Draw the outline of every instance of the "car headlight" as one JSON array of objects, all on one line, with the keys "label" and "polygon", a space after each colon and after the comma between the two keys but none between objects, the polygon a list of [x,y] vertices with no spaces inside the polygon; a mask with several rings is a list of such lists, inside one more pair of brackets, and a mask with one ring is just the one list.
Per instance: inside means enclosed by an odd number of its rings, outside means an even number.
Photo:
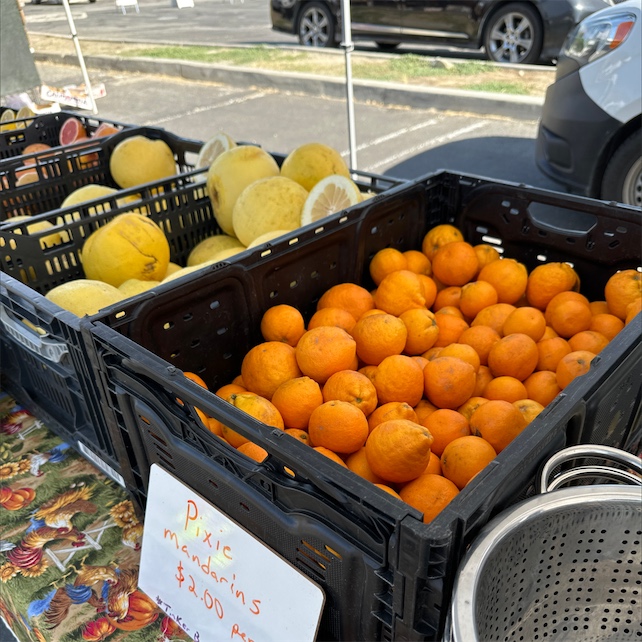
[{"label": "car headlight", "polygon": [[636,20],[635,14],[624,12],[605,16],[594,15],[585,19],[571,31],[567,37],[562,49],[562,54],[577,61],[578,65],[584,65],[614,50],[624,42],[631,32]]}]

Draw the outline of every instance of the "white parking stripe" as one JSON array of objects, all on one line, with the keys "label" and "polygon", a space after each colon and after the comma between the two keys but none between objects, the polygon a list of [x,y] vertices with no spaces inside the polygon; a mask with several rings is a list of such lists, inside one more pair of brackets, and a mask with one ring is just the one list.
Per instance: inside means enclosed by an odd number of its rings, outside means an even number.
[{"label": "white parking stripe", "polygon": [[389,164],[404,158],[407,158],[414,155],[414,154],[427,148],[431,148],[464,135],[488,125],[490,121],[483,120],[478,122],[451,132],[447,134],[431,139],[425,141],[421,144],[405,149],[403,152],[390,156],[370,165],[366,168],[360,168],[362,171],[371,172],[378,168]]},{"label": "white parking stripe", "polygon": [[[48,23],[58,21],[67,21],[67,17],[65,13],[59,11],[55,13],[50,12],[33,15],[28,15],[24,17],[27,24],[44,23]],[[87,19],[89,15],[85,12],[75,13],[72,14],[73,21]]]},{"label": "white parking stripe", "polygon": [[170,115],[166,117],[145,122],[143,125],[152,126],[191,116],[200,113],[220,108],[226,107],[251,101],[265,96],[267,92],[256,92],[258,93],[249,94],[240,98],[236,98],[214,104],[195,108],[186,112],[179,113]]},{"label": "white parking stripe", "polygon": [[[411,127],[406,127],[395,131],[383,136],[373,139],[370,141],[357,146],[357,151],[366,149],[374,146],[394,139],[399,136],[413,132],[438,123],[440,119],[432,119],[415,125]],[[341,154],[348,157],[349,151],[346,150]]]}]

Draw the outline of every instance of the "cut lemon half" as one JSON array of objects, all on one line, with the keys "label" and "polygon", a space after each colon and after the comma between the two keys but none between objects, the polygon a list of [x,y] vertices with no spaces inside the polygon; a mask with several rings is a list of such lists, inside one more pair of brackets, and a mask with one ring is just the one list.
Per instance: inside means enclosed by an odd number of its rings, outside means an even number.
[{"label": "cut lemon half", "polygon": [[[25,105],[18,110],[16,117],[17,120],[26,119],[35,116],[35,114],[31,108]],[[17,123],[17,128],[25,128],[29,126],[34,120],[24,120],[23,122]]]},{"label": "cut lemon half", "polygon": [[219,132],[207,141],[204,144],[199,152],[195,166],[197,169],[204,168],[209,168],[213,161],[223,152],[237,146],[236,142],[229,136],[223,132]]},{"label": "cut lemon half", "polygon": [[330,175],[318,182],[311,190],[302,208],[301,221],[302,226],[315,222],[329,215],[361,202],[361,196],[360,191],[356,184],[350,179],[341,175]]},{"label": "cut lemon half", "polygon": [[16,117],[16,113],[12,109],[6,108],[0,116],[0,132],[9,131],[16,129],[16,123],[12,121],[14,121]]}]

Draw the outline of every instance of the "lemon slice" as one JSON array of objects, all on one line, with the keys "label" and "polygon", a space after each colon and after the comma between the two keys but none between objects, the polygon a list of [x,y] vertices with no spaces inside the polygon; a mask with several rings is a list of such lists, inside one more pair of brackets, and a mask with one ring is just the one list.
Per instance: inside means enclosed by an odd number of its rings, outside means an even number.
[{"label": "lemon slice", "polygon": [[207,141],[202,147],[198,155],[195,167],[198,169],[203,168],[209,168],[213,161],[223,152],[237,146],[236,142],[229,136],[223,132],[219,132]]},{"label": "lemon slice", "polygon": [[324,217],[340,211],[346,208],[361,202],[360,190],[352,180],[337,174],[328,176],[317,183],[310,192],[303,206],[301,216],[301,226],[318,221]]},{"label": "lemon slice", "polygon": [[8,108],[1,113],[0,118],[0,132],[15,130],[17,125],[13,122],[16,117],[16,113],[12,109]]},{"label": "lemon slice", "polygon": [[[35,114],[29,106],[23,105],[18,111],[16,115],[16,120],[26,119],[35,116]],[[25,121],[16,124],[18,128],[25,128],[32,124],[33,120],[23,120]]]}]

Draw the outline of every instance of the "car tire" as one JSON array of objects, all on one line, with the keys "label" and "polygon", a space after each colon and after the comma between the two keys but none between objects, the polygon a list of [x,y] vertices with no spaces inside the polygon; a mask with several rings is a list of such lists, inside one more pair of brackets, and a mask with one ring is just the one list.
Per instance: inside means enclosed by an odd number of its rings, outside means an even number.
[{"label": "car tire", "polygon": [[600,197],[604,200],[615,201],[635,206],[642,207],[642,132],[638,131],[625,140],[617,149],[607,164],[601,184]]},{"label": "car tire", "polygon": [[335,32],[336,26],[334,17],[328,6],[319,2],[311,2],[303,6],[299,13],[297,21],[297,33],[300,44],[304,46],[321,47],[326,48],[336,46],[335,37]]},{"label": "car tire", "polygon": [[484,32],[483,42],[488,59],[494,62],[528,64],[537,62],[541,54],[543,39],[543,27],[539,16],[535,10],[524,4],[518,3],[512,3],[502,6],[490,18]]}]

